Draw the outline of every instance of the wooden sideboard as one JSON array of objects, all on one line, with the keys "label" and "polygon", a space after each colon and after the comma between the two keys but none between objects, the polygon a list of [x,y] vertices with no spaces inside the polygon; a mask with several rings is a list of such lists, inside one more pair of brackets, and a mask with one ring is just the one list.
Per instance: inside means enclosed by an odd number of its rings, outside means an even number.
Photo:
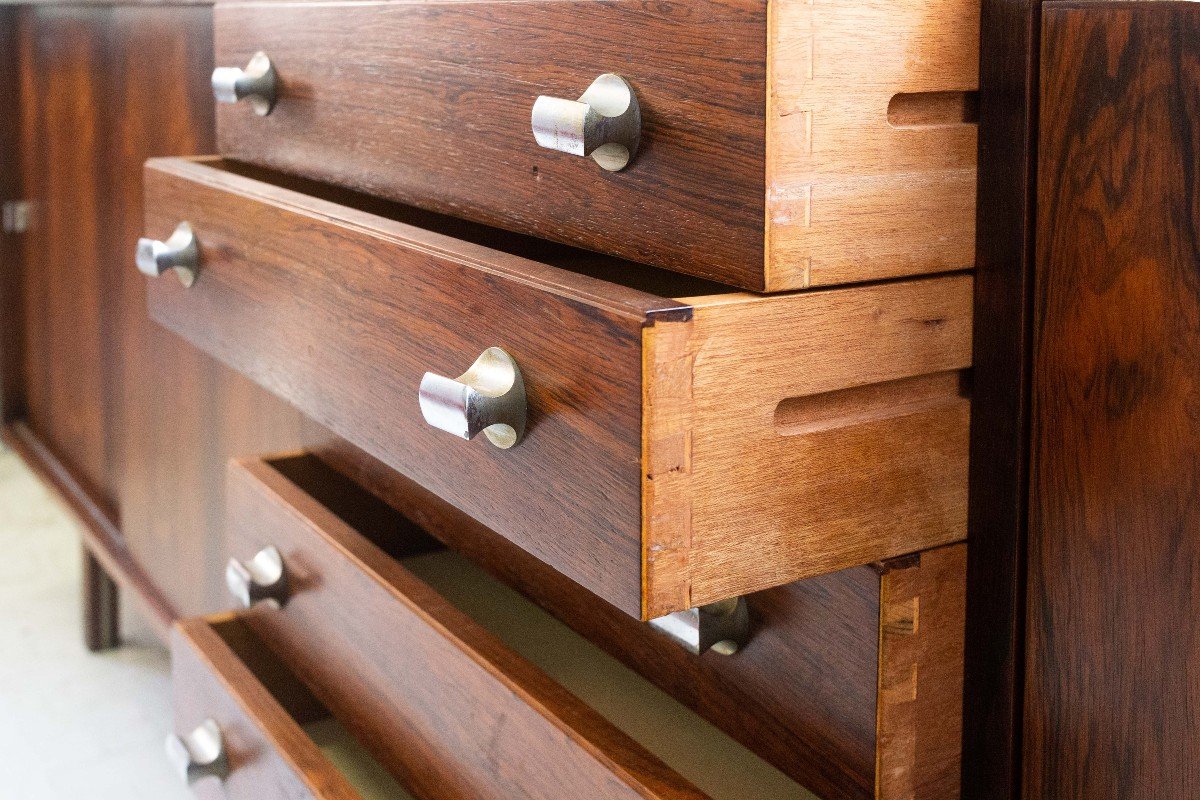
[{"label": "wooden sideboard", "polygon": [[[83,521],[85,640],[95,650],[120,643],[119,595],[132,601],[175,653],[178,729],[173,748],[204,795],[251,796],[359,797],[302,727],[332,715],[416,797],[725,797],[727,785],[614,724],[583,685],[471,601],[487,584],[599,659],[613,657],[693,720],[680,735],[706,730],[757,765],[751,794],[892,800],[1196,797],[1195,661],[1198,278],[1196,176],[1198,10],[1170,0],[906,0],[896,8],[785,0],[659,4],[560,0],[549,3],[40,3],[0,5],[0,388],[5,438],[59,491]],[[494,346],[520,366],[524,422],[487,440],[455,441],[418,400],[424,372],[453,377]],[[557,131],[561,150],[592,147],[611,109],[572,103],[598,74],[617,71],[639,104],[641,141],[624,171],[542,146],[529,127],[536,96],[549,94],[599,127]],[[213,102],[213,67],[243,67],[258,49],[272,55],[271,113]],[[188,221],[199,249],[172,262],[171,234]],[[202,760],[208,717],[226,740],[220,759]],[[512,375],[470,402],[512,392]],[[439,557],[464,559],[451,578]]]}]

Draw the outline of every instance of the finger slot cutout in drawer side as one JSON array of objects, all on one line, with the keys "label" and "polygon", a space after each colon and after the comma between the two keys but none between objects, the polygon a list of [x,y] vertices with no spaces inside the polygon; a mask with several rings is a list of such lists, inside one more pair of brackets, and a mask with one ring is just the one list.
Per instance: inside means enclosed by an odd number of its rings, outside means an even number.
[{"label": "finger slot cutout in drawer side", "polygon": [[764,297],[740,294],[684,299],[694,310],[689,320],[661,320],[644,330],[643,398],[643,618],[647,618],[863,564],[885,560],[965,540],[973,278],[959,275]]}]

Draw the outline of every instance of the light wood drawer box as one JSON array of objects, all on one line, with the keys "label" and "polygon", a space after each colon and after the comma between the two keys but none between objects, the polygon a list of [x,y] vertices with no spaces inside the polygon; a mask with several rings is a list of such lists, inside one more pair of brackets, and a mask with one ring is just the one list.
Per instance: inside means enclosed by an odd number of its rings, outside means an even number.
[{"label": "light wood drawer box", "polygon": [[[266,52],[278,70],[277,101],[269,116],[259,117],[245,104],[218,106],[219,151],[224,155],[495,225],[757,290],[775,291],[967,268],[973,264],[976,131],[970,109],[978,79],[979,0],[919,0],[866,4],[852,0],[701,0],[683,3],[645,3],[638,0],[557,0],[537,3],[218,3],[215,12],[216,60],[222,66],[243,67],[257,50]],[[540,94],[574,100],[602,73],[618,73],[633,86],[642,110],[642,146],[634,162],[621,172],[606,172],[590,159],[539,148],[531,132],[531,108]]]},{"label": "light wood drawer box", "polygon": [[[195,795],[202,800],[383,800],[411,800],[408,794],[333,724],[326,710],[239,618],[228,614],[205,619],[190,619],[177,624],[171,633],[172,673],[176,744],[168,746],[178,751],[176,767],[185,768],[186,742],[200,726],[211,725],[220,741],[220,750],[198,749],[190,780]],[[320,720],[320,730],[311,729]]]},{"label": "light wood drawer box", "polygon": [[[200,241],[200,277],[190,289],[167,277],[150,282],[151,317],[289,401],[317,421],[444,498],[629,614],[649,618],[815,575],[964,539],[968,406],[961,384],[970,363],[971,277],[966,275],[774,296],[716,293],[690,279],[457,224],[455,233],[488,241],[484,246],[252,179],[211,162],[151,161],[146,174],[146,235],[164,239],[182,219],[191,223]],[[426,371],[454,376],[492,345],[504,348],[520,365],[528,395],[529,421],[524,442],[504,451],[482,439],[466,443],[424,423],[417,390]],[[608,281],[550,265],[552,261],[608,276]]]}]

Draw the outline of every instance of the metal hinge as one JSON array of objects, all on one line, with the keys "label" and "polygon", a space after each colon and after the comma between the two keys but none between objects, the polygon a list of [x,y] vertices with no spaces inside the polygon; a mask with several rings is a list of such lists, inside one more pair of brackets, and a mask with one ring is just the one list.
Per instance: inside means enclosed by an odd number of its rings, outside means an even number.
[{"label": "metal hinge", "polygon": [[16,200],[3,202],[3,232],[9,234],[21,234],[26,232],[30,227],[33,209],[33,205],[30,201]]}]

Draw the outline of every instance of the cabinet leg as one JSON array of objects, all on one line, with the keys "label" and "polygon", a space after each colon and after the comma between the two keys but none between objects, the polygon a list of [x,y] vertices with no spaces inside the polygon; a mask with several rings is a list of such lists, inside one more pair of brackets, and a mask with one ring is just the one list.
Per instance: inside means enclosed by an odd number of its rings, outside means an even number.
[{"label": "cabinet leg", "polygon": [[83,552],[83,622],[84,642],[89,651],[96,652],[119,646],[119,603],[118,586],[92,554],[84,547]]}]

